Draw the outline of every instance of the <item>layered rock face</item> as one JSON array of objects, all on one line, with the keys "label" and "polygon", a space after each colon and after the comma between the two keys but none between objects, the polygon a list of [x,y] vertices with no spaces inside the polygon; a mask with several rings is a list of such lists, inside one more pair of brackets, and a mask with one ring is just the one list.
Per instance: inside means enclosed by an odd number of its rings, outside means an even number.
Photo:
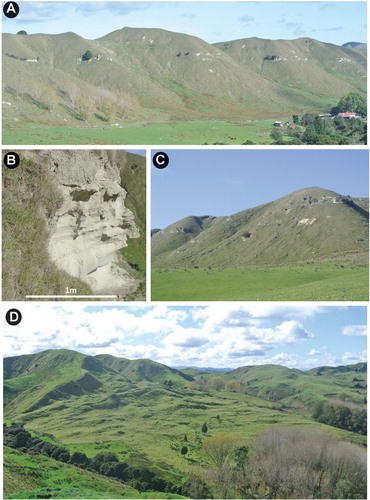
[{"label": "layered rock face", "polygon": [[125,151],[69,150],[47,151],[25,152],[25,156],[38,162],[42,161],[49,169],[55,179],[63,201],[53,218],[48,221],[51,235],[48,248],[51,259],[59,268],[89,284],[95,293],[106,293],[122,295],[133,292],[137,289],[139,282],[131,277],[125,270],[120,267],[118,250],[127,246],[127,238],[139,238],[139,231],[135,223],[133,214],[125,205],[126,191],[120,186],[120,170],[125,164]]}]

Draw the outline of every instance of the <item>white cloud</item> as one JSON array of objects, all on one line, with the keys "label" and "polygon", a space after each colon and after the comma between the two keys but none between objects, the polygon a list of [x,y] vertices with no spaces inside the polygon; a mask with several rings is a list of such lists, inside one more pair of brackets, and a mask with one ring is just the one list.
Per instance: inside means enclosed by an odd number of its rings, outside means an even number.
[{"label": "white cloud", "polygon": [[124,16],[132,13],[149,9],[155,5],[160,6],[162,2],[134,1],[96,1],[74,2],[53,1],[39,2],[19,2],[20,10],[20,16],[14,20],[17,24],[28,23],[41,23],[57,21],[65,19],[67,15],[73,16],[76,12],[80,12],[87,16],[97,14],[104,11],[109,12],[115,16]]},{"label": "white cloud", "polygon": [[342,329],[342,333],[343,335],[352,336],[366,336],[367,334],[367,326],[365,325],[347,325]]},{"label": "white cloud", "polygon": [[[282,321],[290,319],[302,320],[311,318],[318,314],[322,314],[328,312],[328,308],[324,306],[312,305],[303,305],[292,306],[264,304],[242,305],[234,306],[227,304],[217,304],[199,308],[197,307],[192,309],[192,315],[195,320],[203,322],[204,326],[209,329],[218,328],[221,326],[234,326],[257,325],[261,324],[267,320]],[[333,306],[330,306],[333,312]]]},{"label": "white cloud", "polygon": [[346,365],[347,364],[355,364],[361,362],[366,362],[367,360],[367,350],[362,350],[364,351],[350,352],[346,352],[341,356],[342,364]]},{"label": "white cloud", "polygon": [[210,342],[211,338],[209,337],[203,332],[198,329],[194,328],[187,328],[177,327],[176,330],[171,333],[163,339],[163,343],[167,345],[172,345],[181,347],[192,348],[198,348]]},{"label": "white cloud", "polygon": [[[19,24],[26,23],[38,23],[47,22],[64,19],[67,11],[70,7],[65,4],[67,2],[59,1],[51,2],[19,2],[20,11],[20,15],[12,21]],[[5,17],[5,21],[9,22]]]},{"label": "white cloud", "polygon": [[311,349],[308,353],[308,355],[316,355],[320,354],[320,351],[319,351],[315,349]]},{"label": "white cloud", "polygon": [[[131,359],[148,358],[172,366],[206,366],[235,368],[239,366],[271,363],[300,368],[310,368],[314,366],[348,364],[366,360],[365,352],[352,352],[347,348],[342,349],[343,354],[333,355],[329,343],[327,350],[310,342],[309,352],[304,354],[302,343],[314,339],[314,334],[304,326],[305,318],[311,319],[322,311],[316,307],[280,307],[265,305],[254,306],[226,304],[196,307],[164,306],[82,306],[78,304],[47,304],[37,305],[33,304],[11,305],[6,306],[21,309],[23,320],[18,326],[12,327],[4,322],[3,345],[3,354],[10,356],[33,353],[41,350],[62,348],[75,350],[92,355],[106,353]],[[351,325],[343,328],[343,332],[357,332],[364,331],[363,325]]]}]

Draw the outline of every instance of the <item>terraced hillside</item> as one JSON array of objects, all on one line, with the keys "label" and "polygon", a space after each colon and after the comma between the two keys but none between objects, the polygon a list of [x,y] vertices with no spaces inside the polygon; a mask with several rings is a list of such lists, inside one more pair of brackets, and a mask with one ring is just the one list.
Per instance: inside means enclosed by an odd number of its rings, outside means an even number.
[{"label": "terraced hillside", "polygon": [[[33,354],[4,358],[4,416],[6,424],[6,441],[11,448],[6,448],[5,459],[6,496],[14,498],[33,498],[48,492],[55,498],[77,498],[89,489],[86,498],[94,498],[91,494],[95,489],[98,498],[138,498],[132,488],[135,484],[145,491],[143,483],[133,481],[132,476],[122,475],[123,470],[158,478],[154,490],[162,492],[167,481],[172,485],[166,494],[185,492],[186,496],[196,494],[189,486],[202,468],[212,467],[207,452],[207,443],[222,439],[240,448],[252,446],[257,436],[270,429],[292,428],[303,436],[307,432],[321,432],[325,435],[353,442],[350,452],[363,455],[362,447],[366,442],[366,413],[364,401],[366,397],[366,363],[337,367],[320,367],[306,372],[275,365],[241,367],[228,372],[211,372],[192,369],[179,370],[148,360],[130,360],[109,355],[90,356],[68,350],[50,350]],[[120,474],[98,466],[98,460],[111,460],[111,464],[124,463]],[[332,408],[339,415],[346,414],[346,420],[326,421],[326,412]],[[207,486],[216,494],[214,479],[210,478]],[[160,497],[164,493],[150,493],[151,498]],[[99,469],[104,478],[99,484]]]}]

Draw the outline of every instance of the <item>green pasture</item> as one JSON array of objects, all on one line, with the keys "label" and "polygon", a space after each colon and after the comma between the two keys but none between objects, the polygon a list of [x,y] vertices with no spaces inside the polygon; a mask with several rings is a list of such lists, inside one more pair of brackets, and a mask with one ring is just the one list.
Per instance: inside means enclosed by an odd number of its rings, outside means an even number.
[{"label": "green pasture", "polygon": [[243,123],[222,121],[185,121],[135,125],[127,125],[122,128],[112,127],[82,128],[52,127],[33,125],[12,125],[3,127],[3,145],[42,145],[46,144],[59,145],[72,145],[76,144],[103,145],[127,144],[134,145],[153,145],[157,144],[172,145],[199,145],[206,144],[211,145],[215,143],[231,145],[240,145],[247,141],[251,141],[257,144],[271,144],[270,134],[274,120],[247,121]]},{"label": "green pasture", "polygon": [[151,296],[152,300],[163,300],[172,301],[183,300],[187,301],[200,300],[265,300],[290,301],[294,300],[325,301],[340,301],[345,300],[368,301],[368,266],[345,261],[338,262],[292,265],[264,268],[226,269],[157,270],[152,271]]}]

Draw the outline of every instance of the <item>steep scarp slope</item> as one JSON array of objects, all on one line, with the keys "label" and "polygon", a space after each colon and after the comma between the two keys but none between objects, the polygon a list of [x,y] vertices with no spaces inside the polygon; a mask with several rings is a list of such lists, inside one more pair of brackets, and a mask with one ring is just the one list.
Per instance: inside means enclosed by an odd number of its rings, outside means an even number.
[{"label": "steep scarp slope", "polygon": [[352,253],[363,253],[368,251],[368,214],[364,200],[357,204],[355,199],[318,187],[313,187],[296,191],[275,201],[228,216],[216,217],[187,217],[152,235],[153,268],[230,267],[241,267],[283,264],[334,258]]},{"label": "steep scarp slope", "polygon": [[[295,40],[270,40],[255,38],[249,38],[215,44],[215,46],[229,55],[250,71],[256,72],[269,81],[281,85],[281,94],[288,93],[290,88],[301,89],[313,94],[334,95],[347,85],[348,93],[351,87],[356,87],[359,91],[366,92],[366,86],[367,66],[366,55],[350,47],[341,47],[331,44],[324,43],[310,38],[299,38]],[[304,96],[297,96],[297,102]]]},{"label": "steep scarp slope", "polygon": [[[3,34],[3,107],[5,121],[10,123],[29,122],[60,125],[73,127],[83,124],[116,125],[131,122],[165,121],[170,119],[229,118],[241,119],[259,117],[270,118],[283,113],[288,114],[310,110],[321,110],[336,104],[341,96],[348,92],[366,93],[366,58],[361,52],[350,47],[340,47],[306,38],[289,41],[264,40],[256,38],[212,44],[190,35],[152,28],[122,28],[96,40],[87,40],[73,33],[22,35]],[[88,50],[93,56],[88,59],[83,57]]]}]

